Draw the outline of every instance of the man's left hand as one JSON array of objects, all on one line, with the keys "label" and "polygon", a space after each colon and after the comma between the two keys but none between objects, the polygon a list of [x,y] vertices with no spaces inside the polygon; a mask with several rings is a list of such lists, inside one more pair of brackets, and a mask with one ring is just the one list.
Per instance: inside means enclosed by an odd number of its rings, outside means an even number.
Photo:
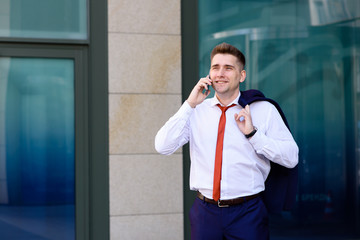
[{"label": "man's left hand", "polygon": [[236,122],[241,132],[245,135],[249,134],[250,133],[254,130],[254,126],[253,125],[251,116],[250,107],[249,105],[246,105],[239,113],[234,115],[235,119]]}]

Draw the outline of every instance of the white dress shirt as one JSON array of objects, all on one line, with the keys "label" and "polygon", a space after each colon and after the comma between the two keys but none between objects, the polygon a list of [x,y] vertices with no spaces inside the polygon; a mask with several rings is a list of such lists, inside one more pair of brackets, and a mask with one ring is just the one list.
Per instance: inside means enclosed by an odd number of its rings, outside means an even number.
[{"label": "white dress shirt", "polygon": [[[226,110],[226,124],[224,136],[220,199],[229,199],[256,194],[264,190],[264,183],[270,171],[270,160],[288,168],[294,168],[298,162],[298,147],[276,108],[270,103],[266,101],[253,102],[250,106],[250,110],[253,124],[258,129],[255,135],[248,140],[236,125],[234,114],[239,113],[242,108],[238,103],[239,96],[232,102],[237,105]],[[191,160],[190,177],[190,189],[200,192],[208,198],[212,198],[213,186],[215,155],[218,127],[221,111],[216,105],[221,102],[215,97],[206,99],[200,104],[193,108],[185,101],[176,114],[170,118],[158,132],[155,138],[155,148],[159,153],[169,155],[190,141],[190,156]]]}]

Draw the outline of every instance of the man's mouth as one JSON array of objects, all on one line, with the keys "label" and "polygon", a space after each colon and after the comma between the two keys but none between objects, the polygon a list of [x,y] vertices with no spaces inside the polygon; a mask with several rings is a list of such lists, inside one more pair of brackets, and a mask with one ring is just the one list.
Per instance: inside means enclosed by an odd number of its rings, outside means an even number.
[{"label": "man's mouth", "polygon": [[220,84],[224,84],[229,82],[225,80],[224,80],[215,80],[215,83]]}]

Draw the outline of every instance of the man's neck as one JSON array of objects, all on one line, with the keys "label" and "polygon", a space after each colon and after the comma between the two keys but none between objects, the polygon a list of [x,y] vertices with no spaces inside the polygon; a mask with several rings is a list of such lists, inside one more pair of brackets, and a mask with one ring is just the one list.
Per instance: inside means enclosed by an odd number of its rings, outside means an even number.
[{"label": "man's neck", "polygon": [[237,98],[238,98],[240,91],[235,92],[234,94],[230,95],[225,95],[227,94],[222,95],[217,93],[215,93],[215,95],[219,101],[223,106],[227,106],[231,103]]}]

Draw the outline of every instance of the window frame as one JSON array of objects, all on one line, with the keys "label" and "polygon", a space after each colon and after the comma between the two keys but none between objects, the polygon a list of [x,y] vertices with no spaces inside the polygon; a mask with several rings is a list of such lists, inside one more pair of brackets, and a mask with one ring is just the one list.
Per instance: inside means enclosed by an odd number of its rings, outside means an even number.
[{"label": "window frame", "polygon": [[[198,0],[181,0],[181,27],[182,67],[182,101],[185,101],[198,80],[199,64],[198,65],[199,60],[198,51],[199,53],[198,38],[199,31],[198,26]],[[185,186],[183,190],[184,220],[184,239],[191,239],[191,230],[189,216],[190,209],[196,196],[195,192],[190,190],[187,186],[189,186],[190,164],[189,144],[186,144],[183,148],[183,186]]]},{"label": "window frame", "polygon": [[88,0],[87,5],[88,39],[84,40],[62,39],[9,38],[0,37],[0,57],[63,58],[74,59],[74,77],[75,121],[75,235],[77,240],[98,239],[110,239],[109,214],[109,152],[108,113],[108,57],[107,2],[103,1]]}]

